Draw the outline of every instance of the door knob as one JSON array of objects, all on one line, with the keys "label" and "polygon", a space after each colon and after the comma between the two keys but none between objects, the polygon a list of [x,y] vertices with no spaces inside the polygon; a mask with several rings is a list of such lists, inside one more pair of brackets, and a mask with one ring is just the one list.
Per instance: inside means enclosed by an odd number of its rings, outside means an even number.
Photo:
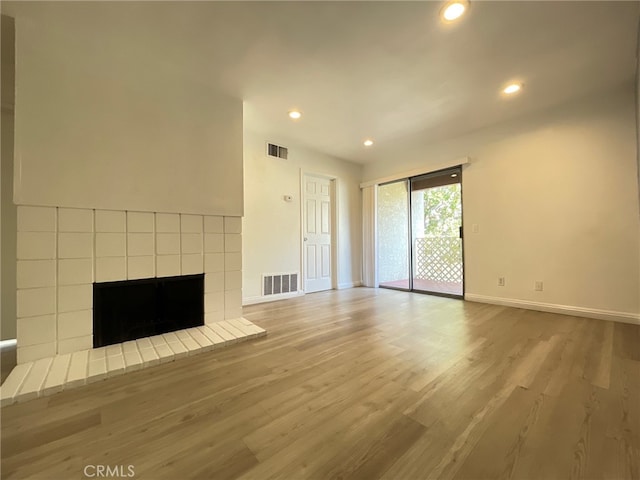
[{"label": "door knob", "polygon": [[307,241],[307,237],[304,237],[304,241]]}]

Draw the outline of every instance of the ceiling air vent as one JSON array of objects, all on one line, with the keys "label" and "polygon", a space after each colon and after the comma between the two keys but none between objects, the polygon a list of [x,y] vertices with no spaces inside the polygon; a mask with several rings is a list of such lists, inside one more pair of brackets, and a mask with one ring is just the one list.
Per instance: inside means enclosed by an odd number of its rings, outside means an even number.
[{"label": "ceiling air vent", "polygon": [[288,159],[288,148],[286,147],[270,143],[267,143],[267,156],[277,158]]}]

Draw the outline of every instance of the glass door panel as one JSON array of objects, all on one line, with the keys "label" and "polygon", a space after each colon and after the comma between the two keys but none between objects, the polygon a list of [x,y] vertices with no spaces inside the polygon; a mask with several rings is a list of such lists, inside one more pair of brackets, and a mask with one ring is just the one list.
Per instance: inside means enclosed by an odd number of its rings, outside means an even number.
[{"label": "glass door panel", "polygon": [[383,287],[404,289],[411,290],[410,277],[410,267],[409,216],[408,179],[378,186],[377,213],[378,255],[378,273],[379,285]]},{"label": "glass door panel", "polygon": [[463,264],[461,231],[462,223],[461,172],[456,169],[417,177],[411,179],[412,245],[412,289],[418,291],[459,296],[463,296]]}]

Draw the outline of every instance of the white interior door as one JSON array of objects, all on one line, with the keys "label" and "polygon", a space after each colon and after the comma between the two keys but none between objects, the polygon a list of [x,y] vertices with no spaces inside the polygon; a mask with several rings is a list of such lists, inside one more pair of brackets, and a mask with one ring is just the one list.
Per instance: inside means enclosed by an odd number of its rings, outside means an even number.
[{"label": "white interior door", "polygon": [[304,245],[303,249],[304,275],[304,290],[308,293],[332,289],[331,272],[331,210],[331,180],[306,174],[303,179],[304,195],[303,227]]}]

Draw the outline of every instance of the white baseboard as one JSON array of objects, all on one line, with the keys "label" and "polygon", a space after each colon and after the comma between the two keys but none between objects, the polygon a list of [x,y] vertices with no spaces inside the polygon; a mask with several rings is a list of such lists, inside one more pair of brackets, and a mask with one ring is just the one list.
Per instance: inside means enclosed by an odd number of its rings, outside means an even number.
[{"label": "white baseboard", "polygon": [[464,298],[469,301],[499,305],[540,311],[561,314],[583,317],[640,325],[640,314],[626,312],[612,311],[572,306],[545,303],[514,299],[487,296],[467,293]]},{"label": "white baseboard", "polygon": [[337,289],[339,290],[352,288],[359,287],[363,284],[359,281],[357,282],[349,282],[338,284]]},{"label": "white baseboard", "polygon": [[287,299],[302,296],[306,294],[302,291],[298,291],[281,294],[276,294],[265,296],[256,296],[244,298],[242,302],[243,306],[264,303]]}]

